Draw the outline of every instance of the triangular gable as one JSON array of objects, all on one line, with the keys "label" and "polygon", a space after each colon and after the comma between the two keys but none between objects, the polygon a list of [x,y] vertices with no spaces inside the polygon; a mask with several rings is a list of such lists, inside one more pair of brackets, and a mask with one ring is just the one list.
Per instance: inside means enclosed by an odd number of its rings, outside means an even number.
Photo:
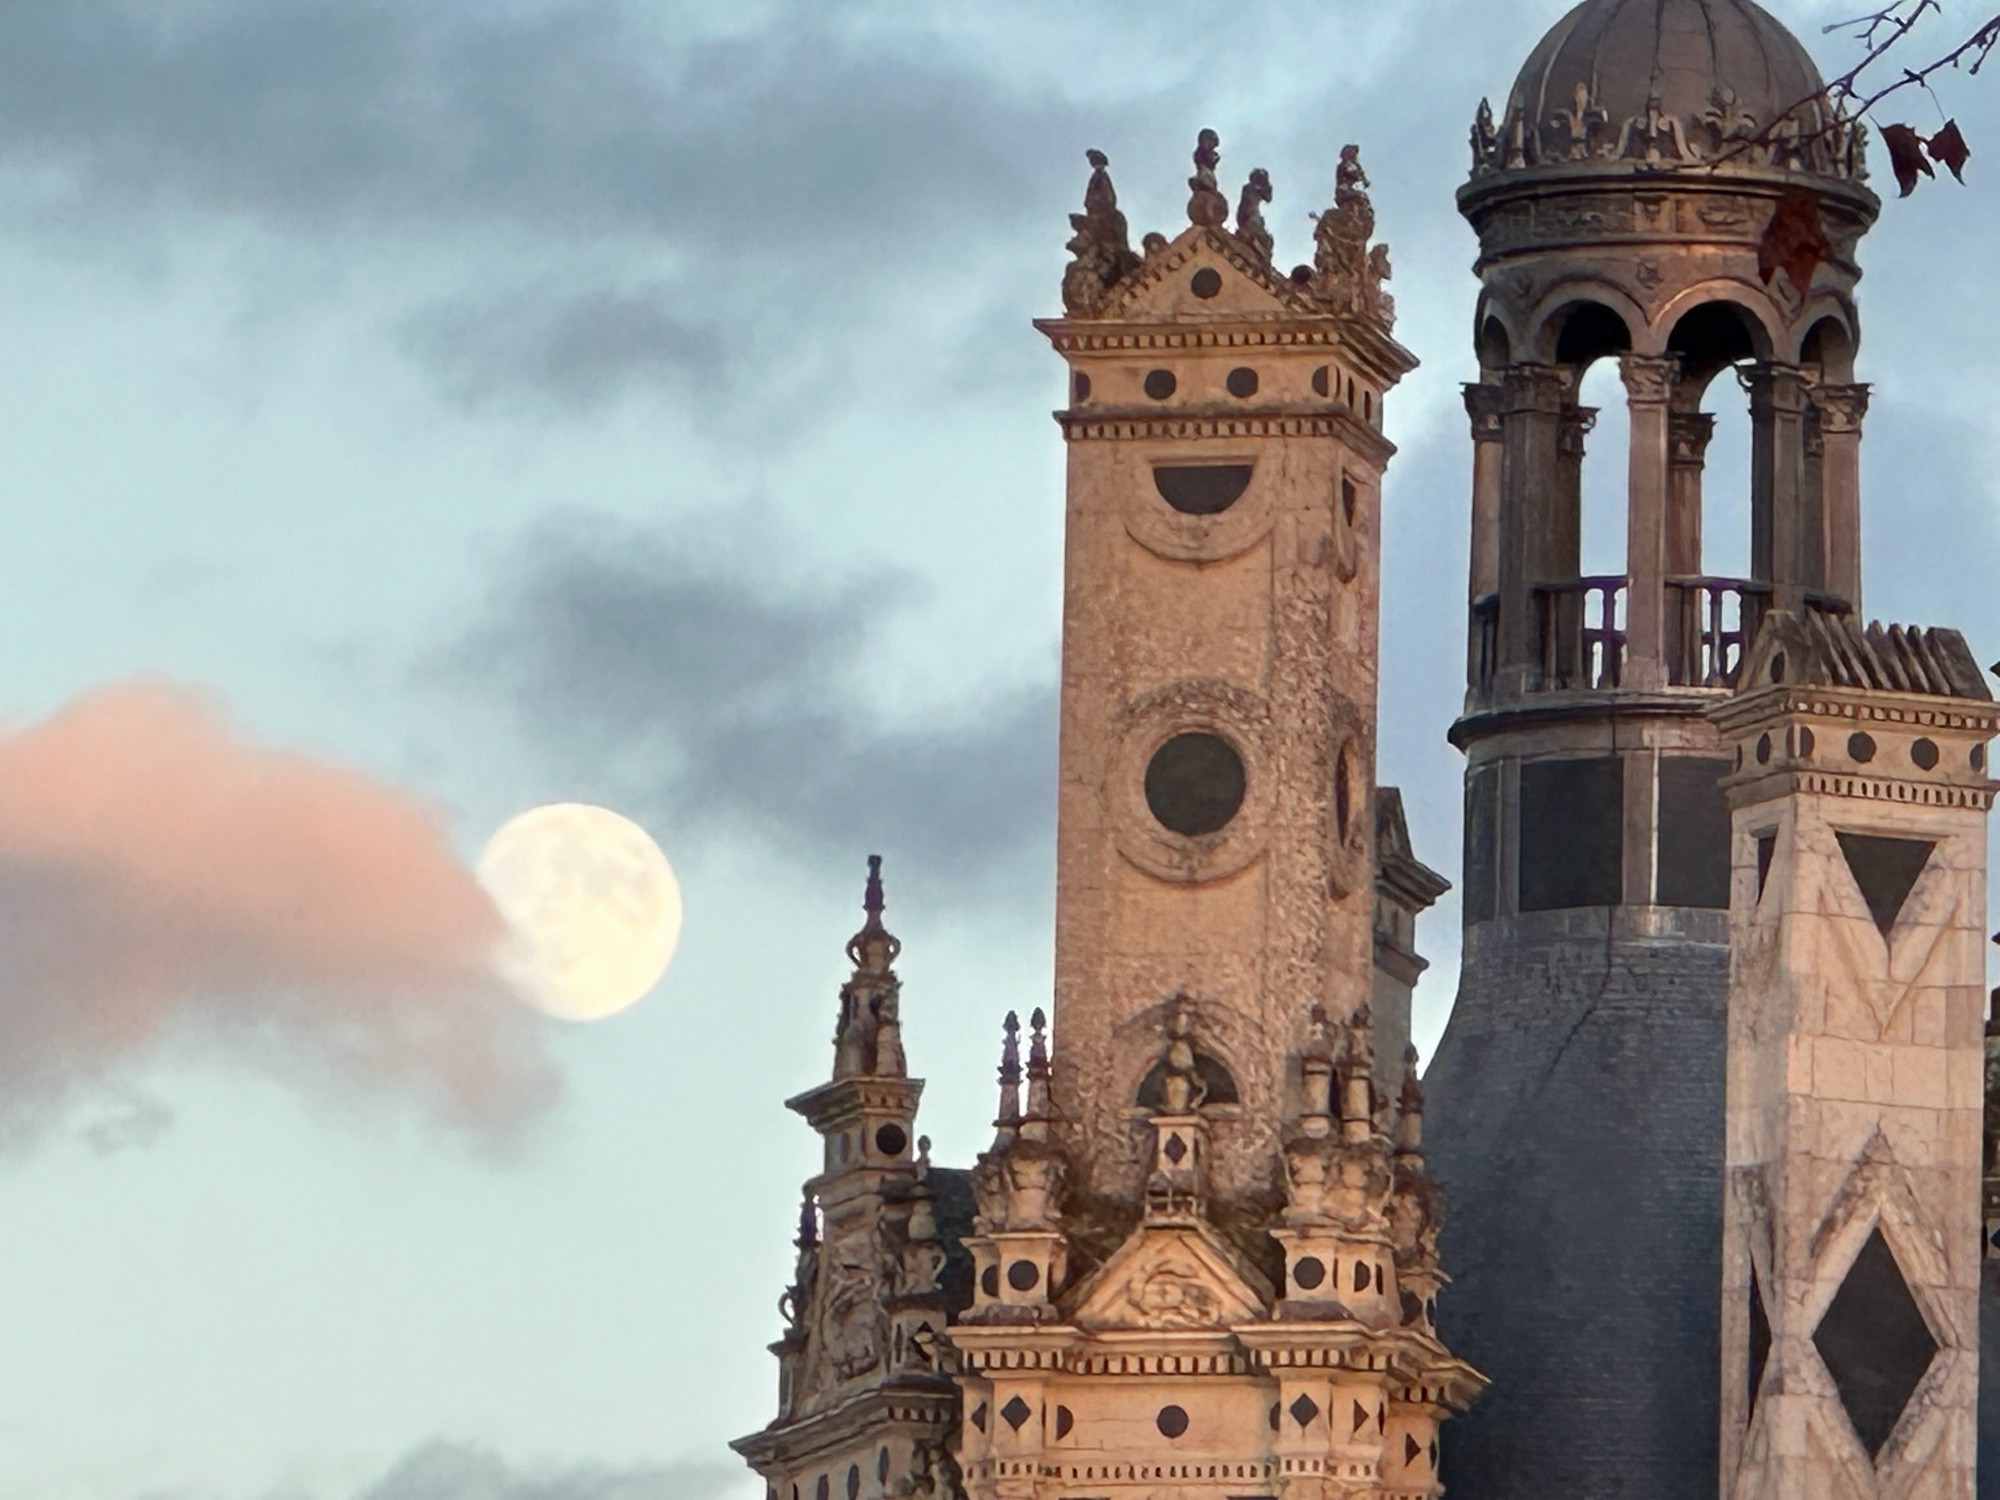
[{"label": "triangular gable", "polygon": [[1264,1317],[1266,1300],[1235,1265],[1233,1257],[1205,1225],[1141,1226],[1083,1288],[1073,1320],[1081,1327],[1150,1330],[1218,1329]]},{"label": "triangular gable", "polygon": [[1226,230],[1192,225],[1168,246],[1147,256],[1143,264],[1113,290],[1096,317],[1112,320],[1320,312],[1300,289]]}]

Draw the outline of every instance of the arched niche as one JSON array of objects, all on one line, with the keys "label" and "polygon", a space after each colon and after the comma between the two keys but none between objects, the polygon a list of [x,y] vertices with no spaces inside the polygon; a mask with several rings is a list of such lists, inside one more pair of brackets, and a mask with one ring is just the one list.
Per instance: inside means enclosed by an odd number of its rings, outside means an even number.
[{"label": "arched niche", "polygon": [[1801,343],[1799,362],[1812,370],[1819,381],[1830,384],[1852,384],[1857,341],[1845,319],[1837,313],[1829,312],[1818,317],[1811,325]]},{"label": "arched niche", "polygon": [[[1778,311],[1763,287],[1730,278],[1718,278],[1687,287],[1659,308],[1648,336],[1660,339],[1653,352],[1674,351],[1676,337],[1692,338],[1694,330],[1684,335],[1681,326],[1691,314],[1706,308],[1728,309],[1748,332],[1752,351],[1745,357],[1768,361],[1786,341]],[[1720,328],[1721,312],[1703,314],[1711,332]]]},{"label": "arched niche", "polygon": [[1475,345],[1482,371],[1499,372],[1512,362],[1512,342],[1506,328],[1498,316],[1488,311],[1483,311],[1475,337]]},{"label": "arched niche", "polygon": [[1574,367],[1579,375],[1596,360],[1629,351],[1633,346],[1631,326],[1626,317],[1605,302],[1580,296],[1563,303],[1543,319],[1536,342],[1546,362]]}]

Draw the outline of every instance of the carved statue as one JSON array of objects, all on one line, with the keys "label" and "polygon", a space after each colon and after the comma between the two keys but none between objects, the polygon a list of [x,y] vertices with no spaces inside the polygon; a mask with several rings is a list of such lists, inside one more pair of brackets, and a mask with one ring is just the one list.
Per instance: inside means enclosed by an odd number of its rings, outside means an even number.
[{"label": "carved statue", "polygon": [[1375,229],[1375,215],[1367,189],[1371,184],[1360,162],[1358,145],[1343,146],[1336,177],[1334,208],[1315,217],[1315,262],[1309,285],[1319,300],[1331,310],[1364,317],[1387,330],[1393,323],[1394,303],[1381,287],[1391,274],[1386,247],[1368,245]]},{"label": "carved statue", "polygon": [[1263,167],[1252,170],[1240,196],[1237,214],[1236,235],[1260,260],[1269,264],[1274,247],[1274,241],[1266,226],[1261,206],[1273,200],[1273,190],[1268,173]]},{"label": "carved statue", "polygon": [[1500,143],[1489,99],[1482,97],[1470,133],[1473,176],[1483,175],[1497,169]]},{"label": "carved statue", "polygon": [[1140,258],[1130,248],[1127,221],[1117,206],[1116,194],[1108,173],[1108,156],[1094,148],[1085,154],[1093,170],[1084,197],[1084,213],[1069,215],[1074,233],[1066,247],[1074,258],[1065,271],[1062,290],[1065,309],[1074,316],[1093,316],[1100,310],[1110,289],[1140,264]]},{"label": "carved statue", "polygon": [[1193,1009],[1184,997],[1174,1005],[1168,1021],[1163,1088],[1163,1113],[1169,1115],[1187,1115],[1198,1109],[1206,1098],[1207,1086],[1197,1070],[1195,1051],[1192,1043]]},{"label": "carved statue", "polygon": [[1216,171],[1220,161],[1218,135],[1211,129],[1204,129],[1199,133],[1197,146],[1192,156],[1197,171],[1187,180],[1192,194],[1187,208],[1190,222],[1198,226],[1220,228],[1228,216],[1228,205],[1218,186]]}]

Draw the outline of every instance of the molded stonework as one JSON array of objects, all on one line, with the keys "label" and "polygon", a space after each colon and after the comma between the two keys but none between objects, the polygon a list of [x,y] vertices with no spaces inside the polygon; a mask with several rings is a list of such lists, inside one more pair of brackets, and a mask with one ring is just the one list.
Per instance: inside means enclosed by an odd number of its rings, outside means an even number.
[{"label": "molded stonework", "polygon": [[[1714,712],[1739,767],[1728,781],[1734,828],[1723,1299],[1722,1473],[1731,1500],[1798,1500],[1831,1495],[1969,1498],[1976,1451],[1986,869],[1986,817],[1995,785],[1984,774],[1984,744],[2000,727],[2000,716],[1956,632],[1886,630],[1777,614],[1764,625],[1737,697]],[[1753,1294],[1768,1325],[1768,1354],[1755,1357]]]}]

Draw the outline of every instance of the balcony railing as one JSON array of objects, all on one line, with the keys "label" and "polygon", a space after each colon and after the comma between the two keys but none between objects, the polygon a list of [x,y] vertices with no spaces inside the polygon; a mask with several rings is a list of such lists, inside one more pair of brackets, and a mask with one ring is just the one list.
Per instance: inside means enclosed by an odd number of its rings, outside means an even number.
[{"label": "balcony railing", "polygon": [[1741,672],[1745,653],[1754,639],[1770,606],[1772,591],[1768,584],[1733,578],[1696,576],[1665,579],[1667,678],[1671,685],[1716,688],[1734,687]]},{"label": "balcony railing", "polygon": [[1535,592],[1540,648],[1540,689],[1545,690],[1610,690],[1621,684],[1627,636],[1619,623],[1627,579],[1622,576],[1602,576],[1536,586]]}]

